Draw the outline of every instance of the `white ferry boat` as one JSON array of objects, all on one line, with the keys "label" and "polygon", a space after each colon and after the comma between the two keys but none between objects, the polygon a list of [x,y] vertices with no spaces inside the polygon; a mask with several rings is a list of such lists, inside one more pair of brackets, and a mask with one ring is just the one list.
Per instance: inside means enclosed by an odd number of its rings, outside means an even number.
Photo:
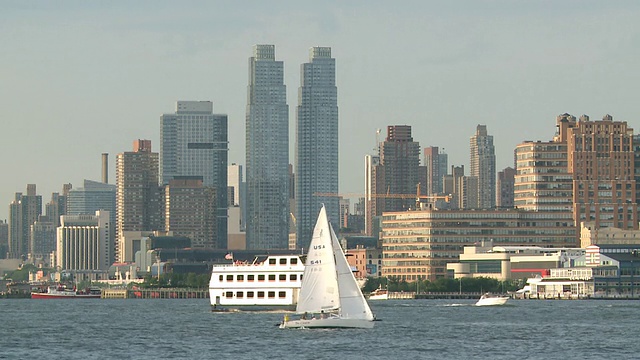
[{"label": "white ferry boat", "polygon": [[233,261],[229,264],[213,266],[209,287],[212,311],[226,311],[243,310],[256,311],[283,310],[294,311],[298,300],[298,295],[305,266],[303,260],[300,255],[268,255],[256,257],[252,262]]}]

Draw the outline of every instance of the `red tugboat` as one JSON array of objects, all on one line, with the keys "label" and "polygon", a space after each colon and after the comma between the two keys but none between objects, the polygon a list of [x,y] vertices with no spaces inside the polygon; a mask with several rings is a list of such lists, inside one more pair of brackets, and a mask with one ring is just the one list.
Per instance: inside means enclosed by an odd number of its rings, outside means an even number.
[{"label": "red tugboat", "polygon": [[101,290],[98,288],[93,288],[82,290],[76,290],[75,287],[70,289],[63,285],[54,285],[47,288],[46,292],[31,292],[31,299],[59,299],[82,298],[101,298]]}]

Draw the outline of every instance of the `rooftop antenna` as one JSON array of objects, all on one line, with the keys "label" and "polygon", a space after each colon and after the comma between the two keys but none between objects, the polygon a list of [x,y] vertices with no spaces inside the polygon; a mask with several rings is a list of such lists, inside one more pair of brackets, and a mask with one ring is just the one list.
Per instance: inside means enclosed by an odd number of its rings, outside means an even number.
[{"label": "rooftop antenna", "polygon": [[379,129],[376,129],[376,142],[374,150],[377,150],[379,156],[380,150],[380,137],[381,129],[377,128]]}]

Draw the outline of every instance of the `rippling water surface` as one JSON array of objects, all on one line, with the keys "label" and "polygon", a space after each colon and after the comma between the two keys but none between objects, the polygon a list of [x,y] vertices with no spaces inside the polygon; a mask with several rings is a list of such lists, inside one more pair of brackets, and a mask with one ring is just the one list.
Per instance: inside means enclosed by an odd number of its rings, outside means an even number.
[{"label": "rippling water surface", "polygon": [[221,359],[460,359],[640,359],[640,343],[637,339],[637,330],[640,323],[640,301],[513,301],[498,307],[475,307],[471,300],[392,300],[372,302],[371,306],[380,320],[372,330],[352,329],[309,330],[277,328],[283,313],[211,313],[207,299],[173,300],[164,299],[148,300],[47,300],[0,300],[0,358],[15,359],[194,359],[198,358]]}]

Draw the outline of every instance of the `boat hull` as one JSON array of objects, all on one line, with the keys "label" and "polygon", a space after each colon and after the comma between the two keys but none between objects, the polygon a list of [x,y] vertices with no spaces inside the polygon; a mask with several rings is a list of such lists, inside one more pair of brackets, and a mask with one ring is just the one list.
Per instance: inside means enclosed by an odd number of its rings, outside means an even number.
[{"label": "boat hull", "polygon": [[493,297],[489,298],[482,298],[474,305],[477,306],[495,306],[504,305],[509,299],[509,297]]},{"label": "boat hull", "polygon": [[382,294],[378,295],[370,295],[368,299],[371,300],[388,300],[388,294]]},{"label": "boat hull", "polygon": [[32,293],[31,296],[32,299],[84,299],[101,298],[101,295],[97,294],[77,295],[79,294],[73,295],[60,295],[44,293]]},{"label": "boat hull", "polygon": [[281,329],[290,328],[364,328],[369,329],[374,327],[374,321],[362,319],[336,318],[335,318],[302,320],[303,319],[285,321],[279,325]]}]

